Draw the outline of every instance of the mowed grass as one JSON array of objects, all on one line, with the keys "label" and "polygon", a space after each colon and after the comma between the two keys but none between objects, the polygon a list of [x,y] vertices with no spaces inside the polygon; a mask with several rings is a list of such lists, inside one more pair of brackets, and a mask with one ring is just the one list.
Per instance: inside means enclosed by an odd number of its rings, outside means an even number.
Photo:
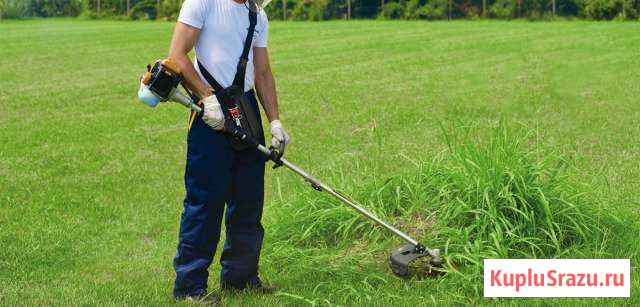
[{"label": "mowed grass", "polygon": [[[562,172],[570,187],[585,193],[577,203],[610,223],[596,222],[606,230],[569,251],[569,256],[632,258],[632,290],[630,299],[535,299],[526,302],[538,304],[640,304],[638,274],[640,183],[640,23],[417,22],[356,21],[313,23],[271,23],[270,54],[278,85],[283,123],[294,138],[286,157],[428,242],[445,244],[447,220],[438,220],[438,215],[450,217],[457,227],[464,227],[452,204],[427,193],[443,191],[465,200],[465,206],[478,206],[462,187],[484,171],[456,167],[457,157],[467,157],[452,148],[450,136],[462,130],[472,132],[458,135],[471,151],[500,129],[500,119],[513,129],[532,132],[522,148],[532,148],[533,166],[548,153],[569,162]],[[136,102],[137,79],[147,63],[166,55],[173,23],[54,20],[2,22],[0,28],[0,305],[170,305],[173,275],[171,263],[177,241],[178,222],[182,204],[187,111],[178,106],[163,106],[152,110]],[[284,169],[268,170],[265,213],[266,238],[261,260],[261,276],[282,288],[275,296],[240,294],[222,297],[229,306],[276,305],[359,305],[480,304],[484,303],[519,304],[523,301],[483,299],[474,265],[449,258],[456,270],[442,277],[404,281],[393,276],[387,266],[388,251],[403,242],[366,222],[338,203],[308,188],[299,178]],[[450,188],[418,183],[431,177],[425,175],[437,175],[435,182],[450,183]],[[217,289],[218,262],[211,267],[210,289]],[[455,164],[431,171],[426,167],[442,161]],[[553,242],[540,242],[538,246],[564,247]],[[482,177],[484,185],[494,178]],[[424,193],[413,193],[425,185]]]}]

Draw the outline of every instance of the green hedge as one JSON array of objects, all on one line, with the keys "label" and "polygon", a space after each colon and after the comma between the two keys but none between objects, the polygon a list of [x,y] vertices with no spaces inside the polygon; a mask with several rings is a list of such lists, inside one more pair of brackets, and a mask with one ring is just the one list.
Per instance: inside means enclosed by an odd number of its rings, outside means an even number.
[{"label": "green hedge", "polygon": [[[483,17],[501,19],[526,18],[531,19],[547,19],[552,17],[552,0],[486,0],[486,12],[483,12],[483,0],[452,0],[449,12],[449,0],[351,0],[351,18],[416,19],[434,20],[451,18],[478,18]],[[173,20],[177,18],[183,0],[129,0],[129,10],[127,10],[127,0],[0,0],[0,18],[11,18],[70,16],[81,16],[91,18],[116,18]],[[626,19],[637,20],[640,12],[640,0],[556,0],[556,16],[584,18],[598,20]],[[283,19],[285,15],[283,1],[286,1],[286,18],[292,20],[322,20],[347,18],[347,0],[274,0],[266,9],[271,20]],[[100,14],[97,6],[100,1]]]}]

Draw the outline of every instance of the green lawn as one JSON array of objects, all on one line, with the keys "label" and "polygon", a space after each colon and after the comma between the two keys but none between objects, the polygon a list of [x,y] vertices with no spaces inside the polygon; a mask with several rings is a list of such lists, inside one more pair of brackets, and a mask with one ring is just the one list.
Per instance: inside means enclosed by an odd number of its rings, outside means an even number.
[{"label": "green lawn", "polygon": [[[271,23],[270,52],[279,91],[282,118],[293,139],[287,158],[364,202],[390,176],[413,173],[415,161],[428,161],[446,148],[441,127],[472,125],[478,131],[495,126],[502,116],[513,126],[524,126],[536,131],[540,146],[570,158],[569,176],[585,189],[600,209],[617,215],[627,227],[611,232],[602,247],[610,257],[632,258],[632,299],[537,299],[531,304],[568,303],[640,304],[638,272],[640,224],[640,56],[640,23],[418,22],[355,21],[311,23]],[[0,22],[0,305],[170,305],[173,274],[171,263],[177,241],[178,222],[182,204],[187,112],[179,106],[163,106],[153,110],[136,102],[137,81],[146,64],[166,56],[173,23],[52,20]],[[420,303],[469,304],[491,303],[520,304],[521,300],[486,300],[456,273],[437,278],[406,281],[393,277],[386,265],[388,251],[402,242],[382,232],[353,231],[329,240],[321,233],[336,234],[336,228],[326,228],[306,236],[298,233],[324,214],[351,214],[349,210],[305,210],[311,202],[340,205],[328,198],[313,192],[288,170],[268,170],[265,215],[266,240],[261,259],[262,278],[282,286],[276,296],[225,295],[226,305],[415,305]],[[217,289],[218,262],[211,269],[210,289]],[[430,233],[414,233],[428,241]],[[393,217],[394,222],[407,223],[402,217]],[[584,254],[596,254],[585,246]]]}]

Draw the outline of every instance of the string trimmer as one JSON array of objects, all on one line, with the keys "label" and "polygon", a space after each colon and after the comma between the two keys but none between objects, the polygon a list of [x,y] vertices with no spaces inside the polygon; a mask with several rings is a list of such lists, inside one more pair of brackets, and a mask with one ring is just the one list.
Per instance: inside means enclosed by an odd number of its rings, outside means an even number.
[{"label": "string trimmer", "polygon": [[[284,166],[302,177],[317,191],[325,192],[351,207],[369,219],[382,226],[408,243],[392,252],[390,259],[390,267],[396,275],[405,277],[409,275],[409,265],[418,258],[430,257],[430,264],[437,267],[443,263],[438,249],[430,249],[405,233],[366,210],[362,206],[311,175],[301,168],[282,157],[282,150],[275,148],[267,148],[244,133],[239,119],[242,115],[237,105],[226,99],[220,99],[226,118],[224,132],[245,143],[251,148],[255,148],[278,166]],[[143,76],[140,89],[138,94],[140,101],[154,108],[159,102],[174,101],[192,109],[197,113],[201,113],[203,109],[195,103],[195,98],[185,86],[188,96],[181,93],[177,86],[183,81],[178,67],[168,59],[155,62],[153,67],[149,66],[147,73]]]}]

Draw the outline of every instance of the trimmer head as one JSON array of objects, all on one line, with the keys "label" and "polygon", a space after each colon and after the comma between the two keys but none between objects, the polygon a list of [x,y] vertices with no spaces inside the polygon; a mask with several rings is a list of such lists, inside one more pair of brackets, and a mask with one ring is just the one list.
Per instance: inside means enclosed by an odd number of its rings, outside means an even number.
[{"label": "trimmer head", "polygon": [[408,244],[401,247],[394,251],[390,257],[390,266],[395,275],[402,277],[409,277],[409,265],[414,261],[419,258],[428,256],[431,257],[430,264],[434,267],[440,267],[442,264],[442,260],[438,249],[429,249],[420,244],[416,245]]}]

